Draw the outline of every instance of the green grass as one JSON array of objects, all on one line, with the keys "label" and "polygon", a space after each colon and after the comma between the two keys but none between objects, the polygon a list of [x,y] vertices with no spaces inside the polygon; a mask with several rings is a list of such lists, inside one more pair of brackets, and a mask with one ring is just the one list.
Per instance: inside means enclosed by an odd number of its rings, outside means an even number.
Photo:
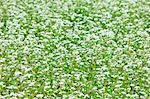
[{"label": "green grass", "polygon": [[108,98],[135,99],[148,99],[150,96],[150,77],[149,79],[150,71],[150,8],[148,0],[42,0],[0,0],[0,98],[5,99],[9,98],[20,99],[24,98],[28,99],[37,98],[41,99],[44,98],[61,98],[65,99],[71,98],[76,99],[80,98],[91,99]]}]

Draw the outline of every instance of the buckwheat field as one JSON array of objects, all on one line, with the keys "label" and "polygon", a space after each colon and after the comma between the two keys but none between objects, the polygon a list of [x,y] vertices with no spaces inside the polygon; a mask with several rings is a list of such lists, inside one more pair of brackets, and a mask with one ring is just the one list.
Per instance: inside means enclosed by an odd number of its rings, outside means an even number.
[{"label": "buckwheat field", "polygon": [[146,99],[150,98],[150,4],[149,0],[0,0],[0,99]]}]

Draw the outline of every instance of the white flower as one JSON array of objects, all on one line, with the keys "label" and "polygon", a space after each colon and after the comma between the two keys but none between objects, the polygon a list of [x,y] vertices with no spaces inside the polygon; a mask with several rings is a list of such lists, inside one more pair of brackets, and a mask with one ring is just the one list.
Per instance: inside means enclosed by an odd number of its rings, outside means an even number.
[{"label": "white flower", "polygon": [[125,92],[120,92],[125,95],[127,93]]},{"label": "white flower", "polygon": [[114,37],[114,35],[115,35],[113,31],[107,30],[102,30],[101,33],[102,36]]},{"label": "white flower", "polygon": [[143,70],[148,71],[150,71],[150,68],[146,67],[143,67]]},{"label": "white flower", "polygon": [[7,59],[3,58],[1,60],[0,58],[0,63],[5,61]]},{"label": "white flower", "polygon": [[77,80],[80,80],[80,74],[75,74]]},{"label": "white flower", "polygon": [[2,22],[0,22],[0,28],[3,27],[4,23]]},{"label": "white flower", "polygon": [[150,60],[147,61],[148,65],[150,65]]},{"label": "white flower", "polygon": [[58,83],[61,85],[63,85],[65,83],[62,81]]},{"label": "white flower", "polygon": [[0,82],[0,86],[3,86],[4,83],[2,82]]},{"label": "white flower", "polygon": [[13,85],[6,87],[9,89],[17,89],[17,87]]},{"label": "white flower", "polygon": [[14,74],[15,77],[17,77],[22,74],[20,71],[16,71]]},{"label": "white flower", "polygon": [[42,94],[37,94],[36,97],[41,98],[45,95]]},{"label": "white flower", "polygon": [[117,88],[119,87],[123,84],[118,84],[114,86]]},{"label": "white flower", "polygon": [[140,66],[141,64],[142,66],[142,61],[135,61],[138,63],[136,64]]},{"label": "white flower", "polygon": [[29,86],[34,86],[35,82],[30,82]]},{"label": "white flower", "polygon": [[109,12],[105,14],[107,14],[107,18],[111,18],[113,16],[109,13]]},{"label": "white flower", "polygon": [[44,89],[50,89],[52,87],[48,86],[45,86]]},{"label": "white flower", "polygon": [[15,96],[15,94],[16,93],[12,92],[11,91],[10,96]]},{"label": "white flower", "polygon": [[31,66],[30,68],[26,68],[25,66],[24,70],[25,68],[25,73],[26,73],[31,70],[32,70]]},{"label": "white flower", "polygon": [[19,97],[23,97],[24,96],[24,92],[20,92],[16,95]]},{"label": "white flower", "polygon": [[139,92],[143,95],[147,94],[144,92],[143,92]]},{"label": "white flower", "polygon": [[136,86],[133,84],[129,85],[132,86]]},{"label": "white flower", "polygon": [[78,55],[76,57],[77,62],[78,60],[79,62],[82,58]]},{"label": "white flower", "polygon": [[33,74],[25,74],[24,77],[26,77],[30,78]]}]

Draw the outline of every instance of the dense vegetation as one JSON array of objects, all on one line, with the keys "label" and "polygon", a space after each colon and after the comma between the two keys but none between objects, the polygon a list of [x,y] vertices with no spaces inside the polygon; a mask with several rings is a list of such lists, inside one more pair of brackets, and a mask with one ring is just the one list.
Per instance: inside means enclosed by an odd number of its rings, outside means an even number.
[{"label": "dense vegetation", "polygon": [[50,99],[53,98],[71,98],[75,99],[80,98],[99,99],[112,98],[116,99],[121,98],[130,98],[143,99],[149,97],[150,89],[150,10],[150,4],[149,0],[0,0],[0,98],[8,99],[17,98],[21,99],[44,98]]}]

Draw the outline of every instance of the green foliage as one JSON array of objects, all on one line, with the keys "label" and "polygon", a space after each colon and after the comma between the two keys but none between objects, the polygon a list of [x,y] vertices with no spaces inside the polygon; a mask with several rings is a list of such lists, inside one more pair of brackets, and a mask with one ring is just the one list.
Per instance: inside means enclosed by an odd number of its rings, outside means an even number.
[{"label": "green foliage", "polygon": [[150,68],[150,30],[149,26],[150,22],[150,9],[148,0],[0,0],[0,98],[25,98],[29,99],[36,98],[77,98],[88,98],[92,99],[107,98],[149,98],[150,88],[149,80]]}]

